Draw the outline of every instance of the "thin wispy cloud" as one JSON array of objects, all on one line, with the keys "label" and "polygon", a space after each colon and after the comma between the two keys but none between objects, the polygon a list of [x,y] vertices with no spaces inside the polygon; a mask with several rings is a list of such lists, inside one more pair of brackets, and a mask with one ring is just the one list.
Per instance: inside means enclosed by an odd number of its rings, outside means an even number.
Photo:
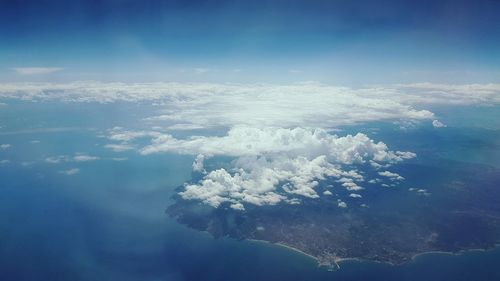
[{"label": "thin wispy cloud", "polygon": [[33,75],[50,74],[56,72],[58,72],[64,70],[64,68],[58,67],[18,67],[13,69],[17,74],[22,75]]},{"label": "thin wispy cloud", "polygon": [[80,169],[76,168],[73,168],[71,169],[58,171],[62,174],[68,175],[69,176],[77,174],[80,172]]},{"label": "thin wispy cloud", "polygon": [[206,68],[195,68],[194,71],[197,74],[203,74],[208,72],[211,71],[210,69]]},{"label": "thin wispy cloud", "polygon": [[10,148],[12,146],[9,144],[0,144],[0,149],[4,149],[2,150]]}]

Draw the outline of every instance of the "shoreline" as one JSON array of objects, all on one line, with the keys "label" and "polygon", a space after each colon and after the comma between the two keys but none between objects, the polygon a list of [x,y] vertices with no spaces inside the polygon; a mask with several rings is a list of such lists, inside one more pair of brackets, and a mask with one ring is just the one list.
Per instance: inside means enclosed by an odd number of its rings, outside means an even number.
[{"label": "shoreline", "polygon": [[314,260],[317,262],[318,262],[318,258],[312,255],[302,251],[298,249],[287,245],[282,243],[275,243],[264,240],[254,239],[244,239],[247,241],[252,242],[268,244],[270,245],[282,247],[292,251],[297,252]]},{"label": "shoreline", "polygon": [[333,262],[335,266],[328,264],[322,263],[319,258],[291,246],[281,243],[275,243],[264,240],[252,239],[244,239],[247,241],[255,243],[263,243],[271,245],[285,248],[291,251],[293,251],[312,259],[316,261],[319,267],[325,266],[334,270],[340,269],[340,264],[347,261],[364,262],[376,263],[387,264],[391,266],[399,266],[408,264],[415,261],[418,258],[426,255],[430,255],[435,254],[444,255],[457,256],[477,251],[480,252],[484,252],[494,250],[500,248],[500,244],[496,244],[490,248],[475,248],[457,251],[458,252],[442,251],[437,250],[433,251],[430,251],[414,254],[409,261],[399,264],[391,263],[393,262],[383,261],[369,260],[355,257],[349,258],[334,258]]},{"label": "shoreline", "polygon": [[416,254],[412,256],[411,261],[413,261],[417,258],[424,255],[435,254],[449,255],[453,256],[457,256],[465,254],[472,252],[482,252],[491,251],[496,249],[500,249],[500,244],[495,244],[493,247],[489,248],[474,248],[462,250],[456,251],[458,252],[442,251],[437,250],[435,251],[429,251]]},{"label": "shoreline", "polygon": [[320,267],[324,266],[336,270],[340,268],[340,264],[339,263],[347,261],[362,261],[362,259],[358,258],[335,258],[333,262],[334,262],[332,266],[332,264],[326,264],[321,262],[319,258],[293,247],[279,242],[277,243],[270,242],[265,240],[253,239],[246,239],[246,241],[247,241],[255,243],[262,243],[274,246],[282,247],[287,249],[288,250],[296,252],[309,258],[314,260],[318,265],[318,267]]}]

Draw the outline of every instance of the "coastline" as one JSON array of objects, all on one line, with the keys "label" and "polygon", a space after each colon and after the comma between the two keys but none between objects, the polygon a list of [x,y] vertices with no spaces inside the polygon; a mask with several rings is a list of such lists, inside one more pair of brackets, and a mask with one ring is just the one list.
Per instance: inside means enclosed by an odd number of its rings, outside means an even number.
[{"label": "coastline", "polygon": [[275,243],[264,240],[254,239],[244,239],[247,241],[251,242],[262,243],[276,246],[283,247],[287,249],[292,251],[297,252],[314,260],[317,262],[318,262],[318,258],[312,255],[302,251],[298,249],[287,245],[282,243]]},{"label": "coastline", "polygon": [[465,254],[472,252],[483,252],[495,250],[500,248],[500,244],[495,244],[493,247],[489,248],[474,248],[462,250],[456,251],[458,252],[442,251],[437,250],[435,251],[429,251],[416,254],[412,256],[411,261],[413,261],[421,256],[432,254],[439,254],[457,256]]},{"label": "coastline", "polygon": [[[397,264],[387,261],[381,261],[365,259],[356,257],[342,258],[334,257],[333,264],[321,262],[320,258],[314,256],[303,251],[288,245],[278,242],[276,243],[264,240],[254,239],[244,239],[239,241],[245,241],[253,243],[262,243],[270,245],[284,248],[288,250],[293,251],[314,260],[317,263],[318,267],[326,267],[330,271],[334,271],[340,269],[341,263],[349,261],[360,262],[366,262],[378,264],[386,264],[392,266],[396,266],[405,265],[414,262],[418,258],[427,255],[438,254],[454,256],[457,256],[465,254],[476,251],[483,252],[489,251],[493,251],[500,248],[500,243],[496,244],[490,248],[474,248],[457,251],[458,252],[442,251],[436,250],[423,252],[412,255],[410,259],[406,262],[401,263]],[[208,230],[200,231],[213,238],[214,237]]]},{"label": "coastline", "polygon": [[334,258],[333,263],[334,264],[330,264],[322,262],[319,258],[293,247],[279,242],[277,243],[270,242],[265,240],[251,239],[246,239],[246,241],[259,243],[263,243],[288,249],[288,250],[296,252],[309,258],[314,260],[318,264],[318,268],[324,266],[330,269],[336,270],[340,268],[340,264],[339,263],[347,261],[362,261],[362,259],[356,258]]},{"label": "coastline", "polygon": [[275,243],[264,240],[252,239],[246,239],[246,241],[259,243],[263,243],[275,246],[282,247],[287,249],[301,254],[316,261],[318,263],[318,267],[324,266],[330,269],[336,270],[340,269],[340,263],[348,261],[363,262],[367,262],[383,264],[387,264],[391,266],[396,266],[408,264],[414,262],[418,258],[427,255],[438,254],[454,256],[457,256],[465,254],[476,251],[483,252],[494,250],[500,248],[500,244],[496,244],[490,248],[474,248],[462,250],[456,252],[444,251],[434,250],[436,251],[428,251],[420,253],[414,254],[409,261],[399,264],[392,263],[388,261],[384,261],[368,260],[360,258],[353,257],[349,258],[334,258],[333,264],[322,263],[319,258],[288,245],[281,243]]}]

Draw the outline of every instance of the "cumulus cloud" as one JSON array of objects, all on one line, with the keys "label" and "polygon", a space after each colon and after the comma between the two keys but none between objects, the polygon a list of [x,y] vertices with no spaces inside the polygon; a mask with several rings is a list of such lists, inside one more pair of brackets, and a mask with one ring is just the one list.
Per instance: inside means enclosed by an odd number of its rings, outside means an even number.
[{"label": "cumulus cloud", "polygon": [[[196,155],[201,154],[209,156],[221,155],[228,156],[255,156],[280,153],[284,155],[295,156],[301,155],[310,159],[316,156],[325,155],[327,161],[346,164],[361,163],[371,160],[381,162],[396,162],[415,157],[415,153],[398,151],[390,151],[385,143],[373,141],[364,134],[348,135],[344,137],[329,134],[326,130],[297,128],[292,129],[280,128],[258,128],[242,126],[231,128],[226,135],[221,137],[211,136],[195,136],[185,139],[178,139],[169,134],[157,133],[151,144],[139,150],[144,155],[161,152],[173,152],[183,154]],[[355,177],[361,177],[357,173]]]},{"label": "cumulus cloud", "polygon": [[[369,168],[372,161],[388,164],[415,157],[414,153],[390,150],[383,142],[376,142],[363,134],[349,135],[341,137],[333,135],[322,129],[314,129],[296,128],[292,129],[278,128],[258,128],[241,126],[230,129],[225,136],[196,136],[180,139],[168,134],[154,134],[150,144],[139,150],[144,155],[155,153],[167,152],[198,156],[192,168],[199,171],[203,169],[203,161],[206,157],[219,156],[229,156],[234,157],[231,170],[221,168],[208,172],[200,182],[188,184],[180,194],[186,200],[199,200],[214,207],[218,207],[225,202],[235,209],[242,210],[245,204],[264,205],[273,205],[281,202],[300,203],[297,198],[319,198],[316,189],[320,181],[330,178],[336,178],[347,190],[358,191],[364,189],[356,183],[363,182],[364,178],[357,170],[343,168],[347,166],[364,165]],[[122,134],[118,130],[114,134]]]},{"label": "cumulus cloud", "polygon": [[110,158],[114,161],[125,161],[129,159],[126,157],[113,157],[115,158]]},{"label": "cumulus cloud", "polygon": [[79,173],[80,171],[80,169],[76,168],[71,168],[73,169],[63,170],[59,172],[66,175],[74,175]]},{"label": "cumulus cloud", "polygon": [[385,171],[377,173],[382,176],[390,178],[392,180],[396,180],[400,181],[404,180],[404,177],[400,176],[399,174],[388,171]]},{"label": "cumulus cloud", "polygon": [[338,202],[338,207],[341,208],[347,208],[347,204],[339,199]]},{"label": "cumulus cloud", "polygon": [[63,162],[81,162],[94,161],[100,159],[99,157],[79,153],[72,157],[66,155],[52,156],[45,158],[45,162],[52,164],[57,164]]},{"label": "cumulus cloud", "polygon": [[52,164],[57,164],[61,162],[69,161],[69,160],[68,156],[51,156],[46,158],[45,157],[45,162]]},{"label": "cumulus cloud", "polygon": [[347,190],[352,191],[358,191],[364,189],[364,188],[360,186],[353,181],[353,179],[347,178],[343,178],[340,180],[339,181],[343,183],[341,185],[347,189]]},{"label": "cumulus cloud", "polygon": [[433,127],[438,128],[446,127],[446,125],[438,120],[433,120],[432,123]]},{"label": "cumulus cloud", "polygon": [[412,192],[414,192],[419,195],[428,196],[429,196],[432,194],[428,192],[427,189],[417,188],[409,188],[408,190]]},{"label": "cumulus cloud", "polygon": [[198,154],[195,160],[192,165],[193,171],[200,172],[204,173],[205,172],[204,165],[203,160],[204,162],[204,155],[200,154]]},{"label": "cumulus cloud", "polygon": [[84,162],[98,160],[99,158],[99,157],[82,154],[80,154],[73,157],[73,161],[78,162]]},{"label": "cumulus cloud", "polygon": [[19,67],[17,68],[13,68],[13,69],[17,74],[24,75],[33,75],[48,74],[60,71],[61,71],[65,68],[55,67]]},{"label": "cumulus cloud", "polygon": [[134,149],[134,146],[129,144],[122,143],[120,144],[106,144],[104,147],[112,150],[116,152],[121,152],[130,150]]},{"label": "cumulus cloud", "polygon": [[12,146],[9,144],[0,144],[0,149],[4,149],[3,150],[10,148]]}]

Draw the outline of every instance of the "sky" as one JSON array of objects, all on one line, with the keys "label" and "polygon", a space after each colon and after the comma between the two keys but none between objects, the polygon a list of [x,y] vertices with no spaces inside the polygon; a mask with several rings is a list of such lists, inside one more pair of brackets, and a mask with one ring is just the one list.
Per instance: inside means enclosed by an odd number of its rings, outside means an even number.
[{"label": "sky", "polygon": [[338,85],[358,86],[373,84],[427,82],[440,83],[487,83],[500,82],[500,0],[471,1],[391,1],[317,1],[137,1],[123,0],[101,1],[0,1],[0,82],[66,82],[86,80],[130,82],[200,82],[285,83],[301,81],[316,81]]}]

